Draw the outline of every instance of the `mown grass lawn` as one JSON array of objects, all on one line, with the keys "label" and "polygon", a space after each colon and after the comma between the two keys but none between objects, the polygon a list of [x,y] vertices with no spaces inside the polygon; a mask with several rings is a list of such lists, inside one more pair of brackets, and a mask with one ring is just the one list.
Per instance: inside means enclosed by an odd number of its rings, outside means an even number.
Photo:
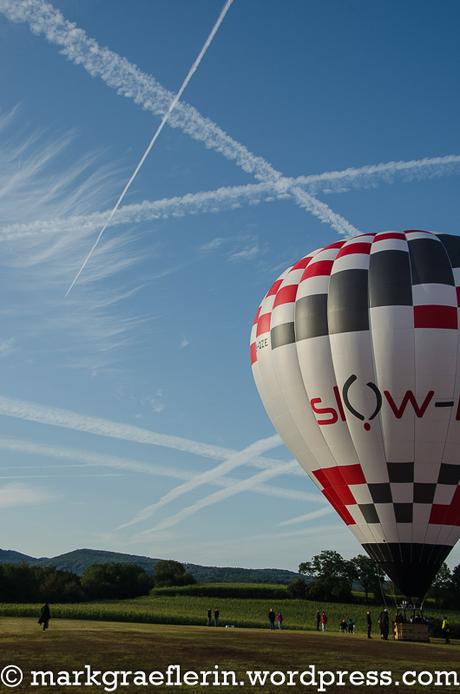
[{"label": "mown grass lawn", "polygon": [[[244,680],[246,670],[302,671],[313,665],[323,670],[391,670],[395,680],[399,681],[404,670],[458,670],[460,645],[456,643],[448,646],[438,641],[430,644],[412,644],[374,639],[369,641],[361,635],[320,634],[286,630],[281,632],[256,629],[212,629],[204,627],[69,620],[53,620],[47,633],[43,633],[33,619],[2,617],[0,621],[0,667],[11,662],[25,670],[24,682],[16,691],[62,692],[67,691],[102,692],[103,688],[87,687],[30,687],[30,669],[49,670],[56,673],[62,670],[80,670],[86,665],[102,670],[165,670],[171,664],[180,664],[184,670],[212,670],[216,664],[220,669],[236,670],[238,681]],[[417,686],[407,688],[391,685],[377,690],[393,694],[406,691],[414,692],[455,691],[459,689],[439,689]],[[340,692],[362,694],[370,691],[369,687],[343,687],[329,686],[326,691],[336,694]],[[181,687],[180,691],[195,692],[237,691],[234,687],[211,687]],[[282,687],[269,686],[244,687],[250,692],[279,692]],[[155,689],[133,686],[120,688],[120,692],[146,692]],[[167,691],[179,691],[179,687],[160,688]],[[317,691],[311,688],[299,687],[305,691]],[[0,687],[1,692],[11,691]]]}]

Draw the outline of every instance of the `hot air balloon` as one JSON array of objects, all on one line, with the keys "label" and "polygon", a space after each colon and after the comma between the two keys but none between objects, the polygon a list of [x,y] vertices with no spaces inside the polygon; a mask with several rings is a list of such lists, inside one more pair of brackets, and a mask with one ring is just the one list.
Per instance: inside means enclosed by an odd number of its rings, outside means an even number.
[{"label": "hot air balloon", "polygon": [[460,337],[458,315],[460,299],[460,237],[415,230],[362,235],[331,244],[307,255],[279,276],[260,304],[252,329],[250,350],[253,375],[264,406],[281,438],[362,545],[406,597],[421,600],[460,534]]}]

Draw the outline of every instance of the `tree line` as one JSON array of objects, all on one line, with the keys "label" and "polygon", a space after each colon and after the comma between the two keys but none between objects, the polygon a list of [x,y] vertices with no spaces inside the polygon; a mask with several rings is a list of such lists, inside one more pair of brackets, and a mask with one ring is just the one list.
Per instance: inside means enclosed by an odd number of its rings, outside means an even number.
[{"label": "tree line", "polygon": [[58,602],[65,603],[101,599],[107,600],[131,598],[148,595],[154,586],[162,587],[195,583],[193,576],[187,572],[181,563],[170,560],[161,560],[155,566],[153,575],[148,574],[145,569],[134,564],[118,563],[95,564],[87,568],[82,576],[52,567],[43,567],[24,564],[0,564],[0,602]]},{"label": "tree line", "polygon": [[[299,578],[293,581],[288,587],[288,592],[292,597],[323,601],[340,602],[356,602],[356,594],[353,594],[353,587],[358,583],[364,594],[365,603],[372,601],[380,604],[385,597],[398,597],[394,585],[386,577],[384,573],[377,563],[367,555],[359,555],[349,560],[343,558],[338,552],[330,550],[324,550],[307,562],[302,562],[299,566],[299,574],[304,575],[307,579]],[[432,599],[436,606],[440,608],[460,608],[460,564],[452,570],[444,563],[435,578],[427,597]]]}]

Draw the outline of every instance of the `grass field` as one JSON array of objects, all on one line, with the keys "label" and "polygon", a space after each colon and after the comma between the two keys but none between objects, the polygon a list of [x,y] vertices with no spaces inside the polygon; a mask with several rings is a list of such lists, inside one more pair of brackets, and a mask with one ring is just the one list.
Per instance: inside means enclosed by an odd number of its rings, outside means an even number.
[{"label": "grass field", "polygon": [[[268,609],[273,606],[275,610],[281,609],[285,619],[284,626],[296,630],[313,630],[315,626],[315,614],[317,609],[325,609],[328,615],[330,631],[337,631],[340,619],[350,617],[355,621],[358,632],[364,631],[365,623],[366,606],[361,604],[319,603],[304,600],[284,599],[220,598],[183,595],[154,595],[129,600],[83,603],[52,606],[53,616],[62,618],[192,625],[205,625],[207,608],[219,607],[221,623],[242,627],[266,627]],[[33,617],[38,615],[39,605],[0,604],[0,615],[14,617],[26,616]],[[451,611],[448,614],[451,626],[460,625],[460,613]],[[426,613],[439,620],[443,617],[443,612],[430,608]],[[378,615],[382,607],[373,605],[370,609],[376,625]]]},{"label": "grass field", "polygon": [[[31,688],[29,671],[33,669],[50,670],[56,673],[64,669],[82,669],[86,663],[94,669],[110,670],[119,669],[138,671],[165,670],[169,664],[180,664],[184,670],[212,670],[216,664],[222,669],[237,671],[237,682],[244,680],[246,670],[267,669],[271,671],[305,670],[312,664],[322,669],[361,670],[391,670],[396,681],[404,670],[457,670],[460,654],[460,644],[445,645],[438,641],[430,644],[412,644],[374,639],[370,641],[358,634],[348,636],[288,631],[274,632],[251,629],[214,629],[202,627],[65,620],[52,620],[49,632],[43,633],[33,619],[2,617],[0,621],[0,667],[12,662],[25,671],[24,682],[15,691],[65,692],[71,689],[62,687]],[[439,689],[416,685],[409,688],[391,685],[380,689],[390,694],[407,691],[415,692],[454,691],[459,689]],[[235,691],[237,687],[216,687],[211,684],[207,687],[186,686],[179,689],[189,692]],[[329,686],[327,692],[369,692],[369,687]],[[246,680],[246,690],[257,692],[278,692],[282,689],[294,689],[298,687],[249,687]],[[124,693],[152,691],[153,687],[134,686],[119,688]],[[104,690],[90,687],[72,687],[71,691],[84,691],[90,693]],[[178,687],[160,688],[169,691],[179,691]],[[316,687],[309,688],[298,686],[305,691],[316,691]],[[0,687],[1,692],[11,691]]]}]

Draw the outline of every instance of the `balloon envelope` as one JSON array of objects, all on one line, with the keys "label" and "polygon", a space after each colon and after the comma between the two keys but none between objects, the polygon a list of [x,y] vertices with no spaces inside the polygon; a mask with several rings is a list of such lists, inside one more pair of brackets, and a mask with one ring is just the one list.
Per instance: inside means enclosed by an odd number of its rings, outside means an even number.
[{"label": "balloon envelope", "polygon": [[413,230],[362,235],[314,251],[284,272],[267,293],[257,311],[251,334],[251,365],[258,390],[268,414],[285,443],[371,557],[375,558],[405,596],[422,598],[460,534],[460,350],[458,314],[460,295],[460,237]]}]

